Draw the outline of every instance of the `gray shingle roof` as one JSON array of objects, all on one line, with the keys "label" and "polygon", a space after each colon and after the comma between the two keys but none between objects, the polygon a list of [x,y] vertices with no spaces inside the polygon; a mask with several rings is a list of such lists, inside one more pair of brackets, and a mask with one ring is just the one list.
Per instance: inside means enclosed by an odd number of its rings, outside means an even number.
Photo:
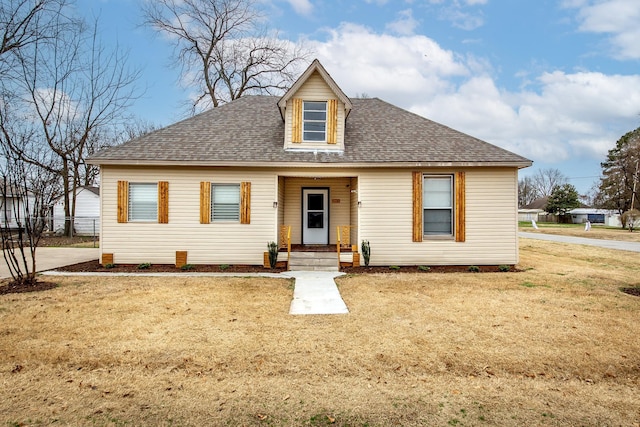
[{"label": "gray shingle roof", "polygon": [[404,163],[502,164],[521,167],[528,166],[531,162],[525,158],[392,105],[376,98],[352,100],[353,108],[346,122],[344,152],[337,153],[288,151],[284,150],[284,125],[277,106],[278,97],[266,96],[247,96],[118,146],[106,149],[93,156],[90,161],[97,164],[159,164],[184,163],[209,165],[249,163],[254,164],[279,164],[312,163],[318,165],[339,164],[381,164],[390,165]]}]

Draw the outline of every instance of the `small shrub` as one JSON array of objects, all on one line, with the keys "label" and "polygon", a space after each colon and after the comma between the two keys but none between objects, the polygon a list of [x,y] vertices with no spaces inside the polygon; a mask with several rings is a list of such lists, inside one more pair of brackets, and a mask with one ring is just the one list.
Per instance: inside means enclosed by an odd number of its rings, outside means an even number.
[{"label": "small shrub", "polygon": [[480,268],[478,266],[472,265],[473,266],[469,266],[468,269],[469,272],[480,272]]},{"label": "small shrub", "polygon": [[186,264],[180,267],[180,269],[184,271],[192,270],[196,267],[194,265],[190,264]]},{"label": "small shrub", "polygon": [[431,268],[428,266],[420,265],[419,267],[418,265],[418,270],[421,271],[430,271]]},{"label": "small shrub", "polygon": [[228,269],[231,266],[228,264],[222,264],[219,266],[220,270],[224,271]]},{"label": "small shrub", "polygon": [[388,267],[390,268],[388,269],[392,270],[397,271],[401,269],[401,267],[399,266],[393,265]]},{"label": "small shrub", "polygon": [[361,250],[363,257],[365,266],[369,266],[370,256],[370,245],[369,241],[367,241],[363,240],[361,244]]},{"label": "small shrub", "polygon": [[512,268],[508,265],[500,265],[498,268],[500,272],[509,272],[511,269]]},{"label": "small shrub", "polygon": [[267,244],[269,257],[269,261],[270,267],[271,269],[275,269],[277,264],[278,252],[278,246],[276,242],[272,241]]},{"label": "small shrub", "polygon": [[151,266],[151,264],[147,262],[146,263],[142,263],[137,266],[137,269],[149,269]]},{"label": "small shrub", "polygon": [[104,268],[109,269],[111,269],[115,267],[115,264],[111,263],[109,263],[105,265],[104,264]]}]

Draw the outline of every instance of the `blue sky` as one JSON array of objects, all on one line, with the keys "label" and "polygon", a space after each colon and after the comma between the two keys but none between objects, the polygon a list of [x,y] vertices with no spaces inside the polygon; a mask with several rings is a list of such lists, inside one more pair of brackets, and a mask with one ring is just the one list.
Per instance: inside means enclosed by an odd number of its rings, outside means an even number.
[{"label": "blue sky", "polygon": [[[348,96],[364,93],[384,100],[532,159],[535,166],[521,171],[521,176],[531,175],[539,168],[559,168],[582,193],[588,191],[599,175],[601,162],[620,136],[640,126],[640,2],[634,0],[260,0],[272,29],[277,29],[280,37],[296,42],[303,39]],[[103,40],[131,50],[131,65],[142,69],[141,85],[146,88],[145,96],[135,104],[135,114],[159,125],[166,125],[185,117],[184,104],[191,92],[179,84],[179,69],[171,64],[171,47],[164,38],[141,26],[139,0],[76,0],[80,14],[99,17]]]}]

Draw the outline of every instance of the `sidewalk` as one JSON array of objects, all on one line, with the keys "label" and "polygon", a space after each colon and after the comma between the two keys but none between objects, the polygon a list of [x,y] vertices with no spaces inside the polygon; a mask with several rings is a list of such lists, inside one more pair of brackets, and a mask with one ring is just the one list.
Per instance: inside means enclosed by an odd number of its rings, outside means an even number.
[{"label": "sidewalk", "polygon": [[559,242],[564,243],[587,245],[611,249],[640,252],[640,243],[622,241],[588,238],[554,235],[541,233],[519,232],[519,237],[526,238]]},{"label": "sidewalk", "polygon": [[344,273],[335,272],[313,271],[289,271],[281,274],[283,276],[295,278],[295,285],[293,299],[290,308],[289,314],[295,315],[318,314],[345,314],[349,312],[347,307],[342,299],[334,279]]}]

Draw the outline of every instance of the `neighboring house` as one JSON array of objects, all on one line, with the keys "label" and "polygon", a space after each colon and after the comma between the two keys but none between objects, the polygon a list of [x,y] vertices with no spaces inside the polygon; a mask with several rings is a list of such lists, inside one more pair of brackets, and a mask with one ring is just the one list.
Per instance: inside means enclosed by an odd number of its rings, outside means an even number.
[{"label": "neighboring house", "polygon": [[539,221],[541,216],[546,214],[546,206],[548,202],[548,197],[546,196],[537,199],[530,203],[518,209],[518,221]]},{"label": "neighboring house", "polygon": [[316,59],[283,97],[247,96],[94,155],[89,162],[101,166],[101,259],[103,263],[178,263],[178,254],[191,264],[262,264],[268,241],[282,241],[281,226],[291,226],[291,244],[304,246],[337,244],[337,226],[348,226],[351,244],[370,241],[372,265],[486,265],[518,263],[517,208],[518,169],[532,165],[530,160],[377,99],[349,99]]},{"label": "neighboring house", "polygon": [[[568,213],[571,217],[571,222],[577,224],[585,223],[588,221],[593,224],[602,224],[608,226],[621,226],[620,217],[617,211],[592,208],[582,204],[582,206],[569,211]],[[534,220],[537,222],[557,222],[559,216],[545,212],[548,201],[548,197],[546,196],[537,199],[522,208],[518,209],[518,215],[519,221],[529,221]]]},{"label": "neighboring house", "polygon": [[539,217],[545,213],[545,211],[541,209],[533,209],[519,208],[518,211],[518,221],[530,221],[534,220],[535,222],[539,221]]},{"label": "neighboring house", "polygon": [[17,229],[19,221],[21,224],[24,220],[26,207],[25,200],[20,196],[9,194],[5,197],[0,194],[0,226],[12,229]]},{"label": "neighboring house", "polygon": [[585,223],[588,221],[593,224],[599,224],[616,227],[621,227],[620,214],[614,210],[610,210],[590,208],[577,208],[568,212],[572,218],[572,222],[578,224]]},{"label": "neighboring house", "polygon": [[[24,221],[27,214],[27,210],[33,211],[35,200],[35,198],[31,192],[27,192],[26,198],[19,190],[17,194],[13,193],[9,185],[5,186],[3,181],[0,180],[0,204],[0,226],[12,229],[16,229],[20,227],[24,227]],[[7,194],[3,195],[6,190]]]},{"label": "neighboring house", "polygon": [[[74,234],[79,235],[98,235],[100,224],[100,191],[99,187],[91,186],[82,186],[77,188],[76,193],[76,205],[74,219]],[[65,222],[64,201],[61,196],[55,203],[53,207],[53,231],[58,232],[64,229]]]}]

